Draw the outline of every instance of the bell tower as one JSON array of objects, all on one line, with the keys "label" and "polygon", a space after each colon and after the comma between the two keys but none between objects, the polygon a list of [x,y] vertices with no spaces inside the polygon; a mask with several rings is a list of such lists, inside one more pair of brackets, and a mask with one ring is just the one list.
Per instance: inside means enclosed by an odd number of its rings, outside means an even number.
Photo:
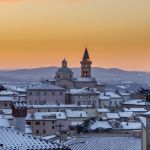
[{"label": "bell tower", "polygon": [[82,61],[80,62],[81,64],[81,77],[84,78],[90,78],[91,76],[91,69],[92,61],[91,61],[89,56],[88,49],[86,48],[84,53]]}]

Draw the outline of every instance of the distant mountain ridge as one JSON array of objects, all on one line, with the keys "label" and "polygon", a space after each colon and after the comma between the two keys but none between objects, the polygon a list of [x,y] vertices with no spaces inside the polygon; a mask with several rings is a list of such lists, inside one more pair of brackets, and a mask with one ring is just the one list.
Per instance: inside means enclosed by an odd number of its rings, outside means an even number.
[{"label": "distant mountain ridge", "polygon": [[[114,68],[107,69],[105,68],[93,67],[92,70],[92,76],[96,78],[97,78],[98,81],[103,82],[129,82],[129,81],[133,82],[146,84],[150,84],[150,73],[137,71],[125,71],[120,69]],[[42,77],[43,78],[50,78],[54,77],[58,67],[44,67],[40,68],[26,69],[22,69],[7,71],[0,71],[0,81],[40,81]],[[74,77],[80,77],[80,68],[72,68],[72,69],[74,73]]]}]

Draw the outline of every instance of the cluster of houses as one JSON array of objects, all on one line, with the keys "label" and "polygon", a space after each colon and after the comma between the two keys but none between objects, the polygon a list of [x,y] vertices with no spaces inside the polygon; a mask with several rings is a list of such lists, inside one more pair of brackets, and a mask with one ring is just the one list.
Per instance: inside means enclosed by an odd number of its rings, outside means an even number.
[{"label": "cluster of houses", "polygon": [[[0,133],[2,134],[7,132],[12,135],[12,132],[21,136],[24,132],[26,138],[32,138],[33,141],[38,141],[39,143],[39,149],[41,149],[40,145],[44,139],[50,141],[53,139],[57,140],[58,136],[60,140],[71,146],[71,150],[80,150],[85,149],[88,144],[81,145],[88,141],[90,147],[90,143],[94,143],[97,138],[98,143],[105,145],[105,150],[107,146],[105,142],[112,143],[112,150],[115,145],[113,146],[114,143],[120,140],[123,142],[132,143],[128,148],[118,146],[118,150],[121,149],[138,149],[149,150],[150,146],[149,130],[150,114],[150,103],[146,102],[145,99],[140,97],[136,92],[134,96],[130,92],[123,90],[114,91],[105,89],[105,85],[97,82],[95,78],[91,77],[91,66],[92,62],[90,59],[87,48],[85,51],[81,64],[81,78],[74,78],[72,70],[67,65],[67,61],[64,59],[61,66],[56,73],[55,78],[43,81],[35,86],[28,86],[25,88],[16,87],[8,84],[4,89],[0,91]],[[87,120],[94,119],[93,122],[89,124],[89,128],[88,132],[83,132],[79,134],[78,128],[82,126]],[[5,143],[0,143],[0,150],[1,149],[18,149],[12,144],[8,145]],[[48,150],[50,144],[54,149],[59,149],[60,145],[55,146],[53,147],[51,143],[45,143],[42,148],[46,149],[45,144]],[[68,147],[62,146],[62,149],[69,149]],[[32,146],[28,144],[27,150]],[[67,137],[73,137],[69,141]],[[38,149],[34,144],[33,148]],[[121,145],[127,146],[125,143]],[[8,134],[9,138],[12,137]],[[1,135],[0,137],[0,142],[1,142]],[[135,147],[134,143],[137,143]],[[91,138],[87,137],[90,135]]]}]

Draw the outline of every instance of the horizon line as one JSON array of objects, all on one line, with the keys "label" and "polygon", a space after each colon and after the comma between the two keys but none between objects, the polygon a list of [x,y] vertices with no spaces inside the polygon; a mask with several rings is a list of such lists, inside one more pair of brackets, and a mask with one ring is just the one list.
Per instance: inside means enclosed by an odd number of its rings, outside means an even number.
[{"label": "horizon line", "polygon": [[[62,66],[38,66],[40,67],[36,66],[38,67],[34,66],[36,67],[28,67],[30,68],[26,67],[19,67],[10,69],[8,68],[0,68],[0,71],[10,71],[25,70],[40,69],[41,68],[59,68]],[[145,70],[129,70],[117,67],[106,67],[95,66],[91,67],[94,68],[109,69],[116,69],[124,71],[135,72],[141,72],[150,73],[150,69],[149,71]],[[78,66],[76,67],[70,67],[71,69],[80,68],[82,67]]]}]

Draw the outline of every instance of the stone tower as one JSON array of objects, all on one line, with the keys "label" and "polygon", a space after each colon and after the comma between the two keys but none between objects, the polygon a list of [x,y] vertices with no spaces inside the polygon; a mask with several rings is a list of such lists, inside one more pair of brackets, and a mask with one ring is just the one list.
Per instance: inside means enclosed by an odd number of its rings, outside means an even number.
[{"label": "stone tower", "polygon": [[25,132],[25,127],[26,123],[25,119],[27,115],[27,107],[25,102],[14,102],[13,106],[12,107],[12,114],[14,118],[13,125],[15,127],[13,128],[22,132]]},{"label": "stone tower", "polygon": [[84,78],[90,78],[91,76],[91,69],[92,61],[90,61],[89,52],[88,54],[88,49],[86,48],[84,53],[83,58],[81,62],[81,77]]}]

